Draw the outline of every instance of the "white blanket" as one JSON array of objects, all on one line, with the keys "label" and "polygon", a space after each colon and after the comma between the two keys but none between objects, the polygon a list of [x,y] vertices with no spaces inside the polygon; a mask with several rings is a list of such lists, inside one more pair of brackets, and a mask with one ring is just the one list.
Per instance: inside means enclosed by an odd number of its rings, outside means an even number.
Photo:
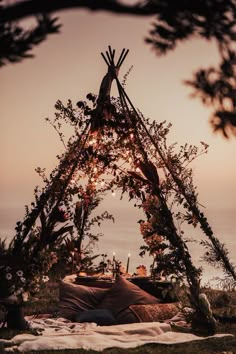
[{"label": "white blanket", "polygon": [[[37,336],[30,334],[23,334],[17,335],[10,340],[0,340],[0,343],[8,347],[4,349],[9,352],[13,352],[17,350],[21,352],[58,349],[76,349],[80,348],[101,351],[107,348],[115,347],[126,348],[131,348],[143,345],[149,343],[174,344],[198,340],[205,340],[212,337],[199,337],[190,333],[186,333],[172,332],[169,324],[156,322],[148,323],[138,323],[121,325],[105,326],[98,326],[93,323],[86,323],[82,324],[70,322],[64,319],[60,318],[58,319],[35,319],[30,321],[31,328],[42,330],[42,335]],[[213,337],[232,336],[225,334],[218,334]]]}]

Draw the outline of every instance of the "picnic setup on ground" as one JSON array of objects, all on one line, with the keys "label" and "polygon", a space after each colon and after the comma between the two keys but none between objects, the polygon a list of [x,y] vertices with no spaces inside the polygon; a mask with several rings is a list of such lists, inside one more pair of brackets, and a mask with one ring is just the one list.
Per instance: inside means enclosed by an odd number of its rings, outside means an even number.
[{"label": "picnic setup on ground", "polygon": [[[101,53],[108,69],[102,80],[98,96],[89,93],[84,101],[78,101],[75,107],[69,99],[66,106],[59,100],[55,105],[55,117],[51,124],[63,140],[63,123],[69,126],[74,131],[65,144],[65,152],[59,157],[59,164],[47,177],[43,169],[36,169],[44,183],[44,187],[35,189],[35,200],[27,210],[24,220],[17,222],[15,235],[9,244],[1,240],[0,249],[0,305],[3,309],[2,327],[22,331],[11,339],[0,339],[0,345],[6,346],[5,350],[25,352],[35,350],[81,348],[99,350],[112,347],[131,348],[148,343],[175,344],[198,340],[204,341],[213,338],[230,337],[230,334],[217,334],[217,320],[214,316],[207,295],[201,288],[201,269],[194,265],[181,225],[186,223],[194,228],[198,225],[206,238],[205,242],[207,257],[218,261],[230,281],[235,284],[236,276],[235,268],[230,262],[226,248],[215,236],[200,206],[193,180],[193,172],[189,165],[195,158],[207,151],[207,144],[202,143],[200,148],[184,145],[176,153],[175,144],[168,146],[167,139],[171,124],[147,119],[135,108],[118,77],[119,71],[129,51],[124,48],[116,61],[116,51],[109,46],[106,53]],[[115,251],[96,255],[94,246],[100,237],[92,231],[93,226],[100,227],[104,220],[114,221],[112,215],[106,211],[97,217],[93,215],[105,195],[116,194],[128,196],[130,203],[143,212],[143,220],[137,220],[143,245],[140,250],[140,255],[148,254],[152,260],[150,268],[141,262],[131,271],[132,254],[127,249],[127,259],[121,262]],[[35,298],[47,279],[57,283],[58,289],[58,308],[56,312],[36,315],[24,315],[24,304]],[[112,82],[116,84],[119,96],[111,97]]]}]

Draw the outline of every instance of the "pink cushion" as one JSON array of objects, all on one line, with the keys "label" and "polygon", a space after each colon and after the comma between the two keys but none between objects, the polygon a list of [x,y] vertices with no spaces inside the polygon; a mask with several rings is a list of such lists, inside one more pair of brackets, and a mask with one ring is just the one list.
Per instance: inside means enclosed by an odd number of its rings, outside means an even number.
[{"label": "pink cushion", "polygon": [[107,309],[111,310],[114,314],[118,323],[127,323],[138,322],[137,318],[134,314],[129,308],[130,305],[137,304],[156,304],[160,302],[160,300],[144,291],[136,285],[130,282],[123,277],[118,274],[116,280],[112,288],[108,291],[103,299],[100,303],[97,308],[103,309]]},{"label": "pink cushion", "polygon": [[99,303],[110,289],[105,289],[101,288],[91,287],[83,285],[77,285],[61,281],[59,285],[59,316],[63,317],[73,321],[77,315],[83,311],[95,309]]}]

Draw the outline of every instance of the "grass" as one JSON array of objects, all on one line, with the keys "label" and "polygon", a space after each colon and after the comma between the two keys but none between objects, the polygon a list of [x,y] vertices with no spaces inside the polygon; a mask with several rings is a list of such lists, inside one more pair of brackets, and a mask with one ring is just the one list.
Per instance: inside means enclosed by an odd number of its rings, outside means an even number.
[{"label": "grass", "polygon": [[[197,354],[208,354],[212,353],[231,354],[236,353],[236,292],[229,292],[217,290],[206,289],[205,291],[211,303],[214,314],[218,320],[217,333],[229,333],[234,335],[234,337],[220,338],[213,338],[210,340],[203,342],[194,342],[174,345],[148,344],[140,347],[129,349],[114,348],[106,349],[101,352],[90,350],[79,349],[71,350],[46,350],[38,352],[34,351],[28,352],[28,354],[60,354],[64,353],[69,354],[93,354],[97,353],[110,354],[182,354],[186,353]],[[25,315],[35,315],[43,313],[50,313],[56,316],[58,307],[58,288],[57,283],[52,283],[47,285],[34,299],[26,304],[24,309]],[[0,328],[0,338],[9,339],[21,332],[4,328]],[[3,346],[0,349],[0,353],[5,353]],[[0,321],[3,314],[0,313]]]}]

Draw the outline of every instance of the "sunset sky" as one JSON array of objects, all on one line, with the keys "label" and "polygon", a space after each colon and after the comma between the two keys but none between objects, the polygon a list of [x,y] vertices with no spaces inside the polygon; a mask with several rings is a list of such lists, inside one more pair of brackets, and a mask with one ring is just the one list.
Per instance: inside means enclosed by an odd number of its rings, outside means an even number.
[{"label": "sunset sky", "polygon": [[[24,216],[24,204],[31,204],[34,187],[42,182],[34,170],[37,166],[46,167],[48,174],[57,165],[56,155],[64,150],[56,134],[44,118],[54,116],[54,105],[58,98],[66,103],[69,98],[75,103],[80,99],[84,99],[88,92],[98,93],[101,80],[106,72],[106,66],[100,54],[106,50],[109,44],[116,49],[117,56],[124,47],[130,50],[120,72],[120,81],[133,64],[133,67],[126,82],[126,90],[133,103],[145,116],[158,121],[168,120],[174,124],[168,142],[186,143],[199,145],[202,140],[210,145],[208,154],[201,157],[193,165],[201,203],[206,207],[205,211],[217,235],[224,242],[224,234],[227,233],[227,245],[232,255],[236,254],[236,244],[232,236],[236,227],[235,213],[236,209],[236,168],[235,159],[236,137],[226,141],[219,135],[213,133],[208,121],[211,113],[199,100],[190,98],[191,89],[183,84],[183,80],[191,78],[191,74],[200,67],[205,68],[218,62],[219,58],[214,43],[194,39],[178,46],[176,50],[161,58],[157,57],[150,47],[143,42],[153,18],[142,18],[107,14],[103,12],[94,14],[84,10],[73,10],[60,14],[60,20],[63,25],[60,35],[53,35],[46,41],[33,51],[35,58],[25,60],[21,63],[7,66],[0,69],[1,123],[0,138],[1,156],[0,194],[0,237],[14,235],[15,222]],[[108,204],[117,213],[119,222],[126,225],[134,211],[125,204],[119,209],[119,204],[109,196],[105,206],[109,211]],[[227,222],[222,223],[218,218],[220,210],[227,214]],[[119,238],[119,226],[116,227],[115,236]],[[115,97],[117,92],[113,90]],[[129,212],[123,212],[128,208]]]}]

